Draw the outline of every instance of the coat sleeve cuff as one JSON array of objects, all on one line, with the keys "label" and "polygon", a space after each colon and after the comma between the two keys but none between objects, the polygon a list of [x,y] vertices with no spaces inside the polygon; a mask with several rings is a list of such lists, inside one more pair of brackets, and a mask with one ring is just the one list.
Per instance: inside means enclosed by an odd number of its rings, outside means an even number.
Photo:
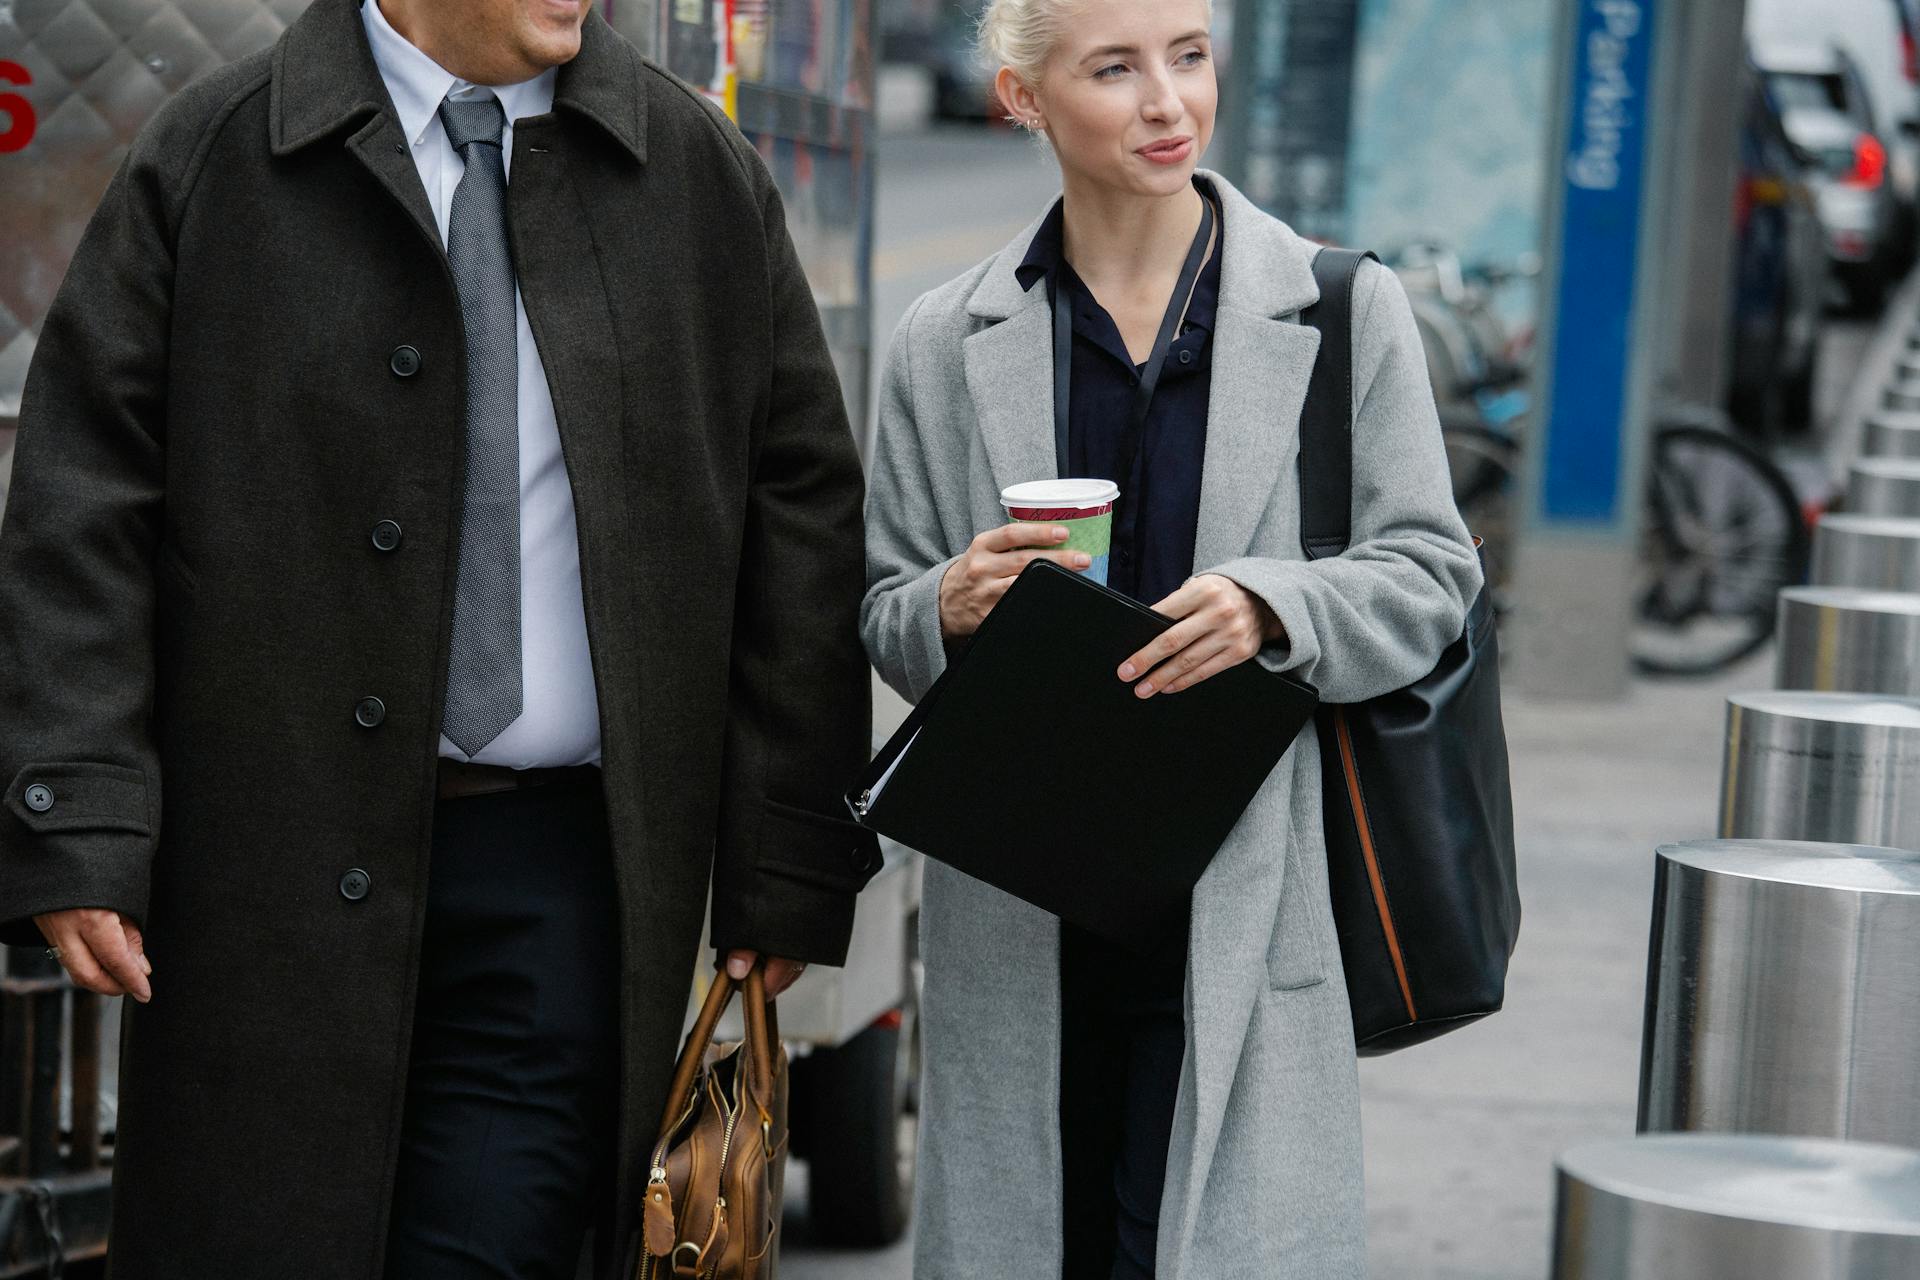
[{"label": "coat sleeve cuff", "polygon": [[748,874],[715,894],[711,935],[718,950],[746,949],[811,964],[838,965],[845,963],[858,893],[883,866],[877,836],[851,821],[770,801],[762,818],[759,855]]},{"label": "coat sleeve cuff", "polygon": [[19,770],[0,797],[0,943],[15,946],[45,945],[32,917],[50,912],[79,908],[108,908],[137,923],[145,916],[158,822],[145,774],[138,769],[103,763],[30,763]]}]

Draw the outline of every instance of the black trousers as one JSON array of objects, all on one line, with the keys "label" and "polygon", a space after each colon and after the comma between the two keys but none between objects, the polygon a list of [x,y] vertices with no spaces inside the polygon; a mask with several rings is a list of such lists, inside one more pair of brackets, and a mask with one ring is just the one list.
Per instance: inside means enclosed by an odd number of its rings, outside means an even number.
[{"label": "black trousers", "polygon": [[1184,1008],[1185,954],[1148,959],[1063,922],[1061,940],[1062,1031],[1060,1117],[1063,1154],[1064,1280],[1152,1280],[1169,1145],[1186,1040]]},{"label": "black trousers", "polygon": [[385,1274],[389,1280],[574,1280],[584,1237],[609,1189],[617,1115],[619,942],[611,851],[597,771],[583,771],[578,779],[517,791],[440,802],[437,812],[412,1052]]}]

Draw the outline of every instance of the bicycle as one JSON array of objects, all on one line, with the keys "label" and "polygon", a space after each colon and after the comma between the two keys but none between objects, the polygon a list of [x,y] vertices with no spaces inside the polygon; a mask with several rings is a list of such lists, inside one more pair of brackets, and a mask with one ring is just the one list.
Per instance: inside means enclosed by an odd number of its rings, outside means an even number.
[{"label": "bicycle", "polygon": [[[1725,414],[1700,406],[1669,404],[1658,407],[1648,457],[1630,652],[1636,670],[1656,676],[1696,676],[1722,671],[1764,647],[1775,629],[1777,591],[1803,579],[1810,553],[1810,533],[1790,481],[1767,457],[1736,434]],[[1469,527],[1484,540],[1483,554],[1496,609],[1505,611],[1511,600],[1507,552],[1513,545],[1515,481],[1533,408],[1530,386],[1531,330],[1508,336],[1493,301],[1496,289],[1527,276],[1531,269],[1465,268],[1447,251],[1423,243],[1398,255],[1395,269],[1405,273],[1436,389],[1455,499]]]},{"label": "bicycle", "polygon": [[[1762,648],[1775,632],[1777,591],[1804,579],[1810,553],[1811,535],[1790,482],[1781,470],[1733,432],[1722,413],[1697,407],[1665,406],[1650,439],[1634,595],[1636,621],[1629,641],[1635,670],[1655,676],[1703,676],[1729,668]],[[1442,424],[1458,504],[1467,523],[1492,546],[1508,546],[1522,443],[1516,435],[1481,424]],[[1488,580],[1500,608],[1510,588],[1504,559],[1488,557]]]}]

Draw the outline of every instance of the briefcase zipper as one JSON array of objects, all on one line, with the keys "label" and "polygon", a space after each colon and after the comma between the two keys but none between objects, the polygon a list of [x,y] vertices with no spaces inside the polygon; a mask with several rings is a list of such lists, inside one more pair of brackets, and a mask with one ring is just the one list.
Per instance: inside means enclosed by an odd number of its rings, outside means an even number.
[{"label": "briefcase zipper", "polygon": [[[724,1129],[718,1169],[717,1183],[723,1190],[731,1152],[731,1146],[740,1115],[744,1109],[743,1093],[745,1070],[743,1061],[736,1060],[734,1105],[729,1109]],[[712,1260],[706,1274],[706,1280],[715,1280],[720,1259],[717,1255]],[[724,1214],[728,1204],[722,1195],[718,1200],[714,1211],[716,1215]],[[743,1059],[746,1052],[744,1045],[739,1053]]]}]

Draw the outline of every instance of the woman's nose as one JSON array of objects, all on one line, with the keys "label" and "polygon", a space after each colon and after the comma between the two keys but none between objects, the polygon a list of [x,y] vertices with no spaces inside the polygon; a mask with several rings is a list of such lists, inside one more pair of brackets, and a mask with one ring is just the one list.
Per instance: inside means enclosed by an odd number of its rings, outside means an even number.
[{"label": "woman's nose", "polygon": [[1142,118],[1150,122],[1161,123],[1178,120],[1183,114],[1178,94],[1169,76],[1163,72],[1142,78]]}]

